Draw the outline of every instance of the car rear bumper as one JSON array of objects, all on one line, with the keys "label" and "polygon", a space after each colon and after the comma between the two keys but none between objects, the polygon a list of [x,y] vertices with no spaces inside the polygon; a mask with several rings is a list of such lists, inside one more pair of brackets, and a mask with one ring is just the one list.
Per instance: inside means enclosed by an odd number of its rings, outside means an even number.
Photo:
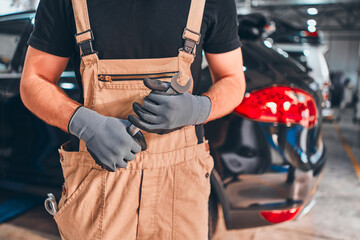
[{"label": "car rear bumper", "polygon": [[[312,199],[322,175],[325,163],[325,147],[323,143],[319,126],[309,129],[303,127],[299,125],[290,125],[263,123],[233,117],[226,120],[220,120],[221,131],[225,130],[225,126],[229,126],[227,133],[216,134],[216,126],[211,126],[216,136],[222,136],[217,139],[213,138],[210,144],[215,163],[215,167],[211,180],[213,190],[222,206],[227,229],[237,229],[264,226],[273,224],[260,215],[262,211],[283,210],[298,208],[304,208]],[[255,161],[259,163],[257,167],[252,166]]]},{"label": "car rear bumper", "polygon": [[223,182],[215,169],[211,177],[212,186],[222,206],[227,229],[240,229],[264,226],[273,224],[265,219],[261,214],[262,211],[285,210],[296,208],[301,208],[301,211],[296,215],[301,215],[301,212],[311,201],[321,178],[322,168],[316,176],[314,171],[304,172],[300,170],[296,170],[292,173],[269,173],[258,175],[242,175],[235,179],[225,179]]}]

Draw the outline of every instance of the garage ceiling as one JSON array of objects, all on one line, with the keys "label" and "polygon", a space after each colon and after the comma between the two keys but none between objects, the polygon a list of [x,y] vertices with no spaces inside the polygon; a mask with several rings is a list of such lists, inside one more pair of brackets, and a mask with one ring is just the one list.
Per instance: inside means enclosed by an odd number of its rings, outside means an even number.
[{"label": "garage ceiling", "polygon": [[285,6],[294,5],[316,5],[329,4],[348,3],[354,3],[359,1],[353,0],[253,0],[252,3],[253,6],[277,6],[281,5]]},{"label": "garage ceiling", "polygon": [[[245,8],[251,8],[251,11],[258,12],[262,12],[271,17],[275,17],[289,21],[296,26],[303,27],[307,27],[306,23],[308,19],[312,19],[316,20],[318,29],[329,32],[350,32],[354,35],[360,35],[360,0],[236,0],[239,12]],[[313,16],[308,15],[307,10],[310,7],[316,7],[318,10],[318,14]]]}]

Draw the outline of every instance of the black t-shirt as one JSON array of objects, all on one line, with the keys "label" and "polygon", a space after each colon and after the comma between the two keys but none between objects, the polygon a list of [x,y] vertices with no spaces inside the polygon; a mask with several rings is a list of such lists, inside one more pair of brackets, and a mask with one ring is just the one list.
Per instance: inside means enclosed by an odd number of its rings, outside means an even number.
[{"label": "black t-shirt", "polygon": [[[191,0],[170,0],[166,1],[158,0],[87,0],[91,28],[94,34],[93,48],[98,52],[99,59],[130,59],[175,57],[178,53],[178,49],[183,46],[182,34],[186,24]],[[71,0],[41,0],[36,14],[34,30],[29,39],[28,44],[37,49],[55,55],[63,57],[74,57],[74,67],[79,83],[81,84],[79,69],[80,64],[79,49],[75,42],[74,36],[76,29]],[[202,50],[211,53],[223,53],[239,48],[240,42],[237,34],[236,11],[234,0],[207,0],[201,30],[201,41],[197,48],[196,58],[191,68],[194,80],[194,92],[199,86],[200,74],[201,70]]]}]

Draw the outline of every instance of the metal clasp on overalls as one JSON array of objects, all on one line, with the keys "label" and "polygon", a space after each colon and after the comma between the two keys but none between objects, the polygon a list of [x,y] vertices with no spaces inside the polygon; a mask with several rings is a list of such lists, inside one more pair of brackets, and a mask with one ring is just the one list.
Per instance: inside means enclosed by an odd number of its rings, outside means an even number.
[{"label": "metal clasp on overalls", "polygon": [[52,193],[48,193],[47,195],[48,197],[44,202],[45,209],[49,212],[48,213],[54,216],[56,215],[58,210],[56,201],[55,197]]},{"label": "metal clasp on overalls", "polygon": [[[197,44],[199,44],[201,38],[201,34],[193,31],[187,28],[185,28],[182,36],[185,40],[184,45],[184,47],[180,49],[190,54],[191,54],[195,57],[196,55],[195,51],[194,51]],[[195,41],[189,38],[185,37],[185,35],[187,31],[193,34],[198,36],[198,41]]]},{"label": "metal clasp on overalls", "polygon": [[[93,33],[91,29],[88,30],[80,33],[75,34],[75,36],[76,44],[78,45],[82,52],[81,57],[85,57],[84,56],[96,53],[97,55],[97,51],[94,51],[92,43],[94,39],[94,37]],[[89,39],[81,42],[77,42],[76,37],[83,34],[90,32],[91,38]]]}]

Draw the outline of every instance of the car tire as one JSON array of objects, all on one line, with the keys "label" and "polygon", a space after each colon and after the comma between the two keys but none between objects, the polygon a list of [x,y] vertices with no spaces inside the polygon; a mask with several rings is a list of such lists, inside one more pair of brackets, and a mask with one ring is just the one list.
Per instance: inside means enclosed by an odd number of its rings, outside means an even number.
[{"label": "car tire", "polygon": [[214,191],[212,190],[209,198],[208,209],[209,207],[208,216],[209,221],[208,226],[208,239],[211,240],[213,237],[216,231],[216,229],[218,218],[218,203],[216,195]]}]

